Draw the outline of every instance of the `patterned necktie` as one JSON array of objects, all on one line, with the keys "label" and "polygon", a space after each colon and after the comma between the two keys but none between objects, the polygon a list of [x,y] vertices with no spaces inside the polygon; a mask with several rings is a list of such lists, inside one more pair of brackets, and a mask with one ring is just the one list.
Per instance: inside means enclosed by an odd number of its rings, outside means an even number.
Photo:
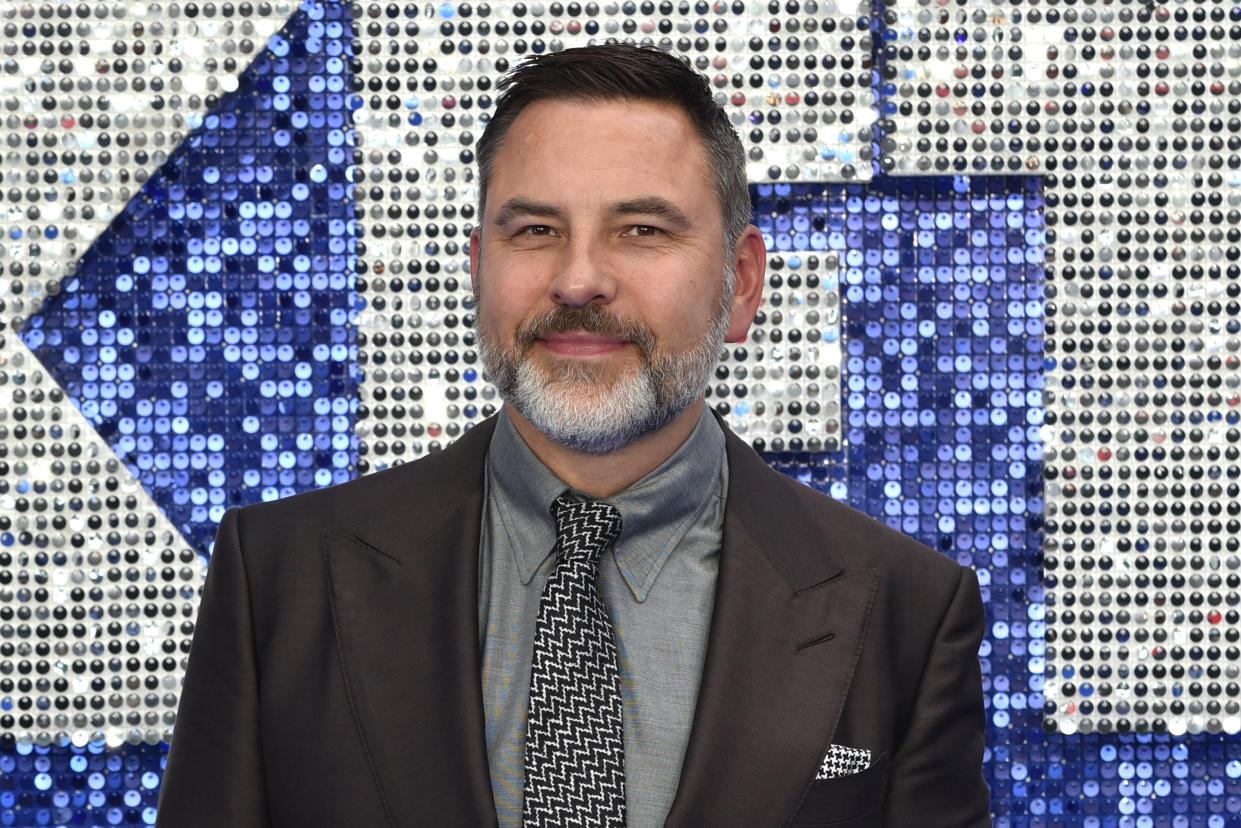
[{"label": "patterned necktie", "polygon": [[525,750],[524,826],[604,826],[622,828],[625,823],[625,785],[622,715],[617,652],[612,625],[597,588],[599,562],[603,549],[621,533],[621,516],[615,507],[599,501],[579,502],[562,495],[550,507],[557,524],[557,562],[542,594],[535,631]]}]

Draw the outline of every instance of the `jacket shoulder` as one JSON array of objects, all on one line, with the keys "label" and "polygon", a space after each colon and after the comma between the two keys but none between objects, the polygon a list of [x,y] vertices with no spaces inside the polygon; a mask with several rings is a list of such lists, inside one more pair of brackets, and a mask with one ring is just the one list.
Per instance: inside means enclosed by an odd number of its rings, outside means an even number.
[{"label": "jacket shoulder", "polygon": [[735,498],[750,532],[756,538],[775,539],[786,538],[811,551],[816,557],[833,559],[846,570],[876,569],[884,573],[885,579],[931,586],[955,587],[961,576],[961,563],[864,513],[775,470],[734,435],[729,434],[730,479],[728,496],[731,506]]},{"label": "jacket shoulder", "polygon": [[315,534],[330,529],[348,533],[390,519],[394,515],[415,512],[428,515],[446,515],[467,496],[482,490],[484,461],[494,427],[493,416],[471,428],[458,440],[444,450],[335,485],[308,491],[277,500],[241,506],[237,521],[249,532]]},{"label": "jacket shoulder", "polygon": [[919,576],[934,573],[940,577],[949,577],[954,581],[959,577],[961,565],[953,558],[849,505],[843,503],[806,485],[782,476],[798,489],[805,509],[816,514],[826,530],[838,539],[844,554],[855,558],[856,566],[902,571],[908,575]]}]

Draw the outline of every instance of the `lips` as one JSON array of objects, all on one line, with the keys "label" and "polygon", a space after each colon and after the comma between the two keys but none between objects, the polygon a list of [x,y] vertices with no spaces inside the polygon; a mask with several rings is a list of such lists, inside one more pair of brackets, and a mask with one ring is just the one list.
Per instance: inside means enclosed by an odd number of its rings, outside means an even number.
[{"label": "lips", "polygon": [[546,349],[559,355],[583,357],[612,353],[630,344],[627,339],[580,331],[550,333],[536,340]]}]

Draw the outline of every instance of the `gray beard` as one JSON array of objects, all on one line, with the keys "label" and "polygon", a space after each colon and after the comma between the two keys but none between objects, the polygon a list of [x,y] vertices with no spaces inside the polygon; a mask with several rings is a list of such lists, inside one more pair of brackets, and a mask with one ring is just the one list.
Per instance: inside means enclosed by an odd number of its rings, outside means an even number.
[{"label": "gray beard", "polygon": [[[522,325],[515,335],[516,345],[512,350],[502,348],[487,337],[476,314],[475,333],[484,369],[504,400],[524,416],[544,436],[572,450],[599,455],[613,452],[670,423],[703,395],[724,343],[733,298],[730,278],[707,333],[691,349],[668,354],[659,349],[651,331],[639,323],[625,321],[599,306],[557,309]],[[641,363],[614,380],[585,361],[562,360],[545,369],[528,357],[535,339],[547,332],[582,330],[627,338],[638,347]]]}]

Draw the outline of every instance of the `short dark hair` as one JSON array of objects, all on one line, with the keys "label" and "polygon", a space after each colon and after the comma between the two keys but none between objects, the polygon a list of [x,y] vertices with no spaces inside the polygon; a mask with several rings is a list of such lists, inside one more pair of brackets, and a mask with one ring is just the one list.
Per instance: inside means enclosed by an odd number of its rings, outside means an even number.
[{"label": "short dark hair", "polygon": [[651,46],[616,43],[576,48],[533,56],[505,75],[497,86],[501,91],[495,110],[475,148],[479,172],[479,221],[483,213],[495,158],[509,128],[527,105],[544,100],[604,101],[621,99],[672,104],[685,113],[701,139],[714,175],[716,192],[721,206],[726,254],[731,260],[732,248],[752,216],[743,146],[723,110],[716,104],[707,80],[673,55]]}]

